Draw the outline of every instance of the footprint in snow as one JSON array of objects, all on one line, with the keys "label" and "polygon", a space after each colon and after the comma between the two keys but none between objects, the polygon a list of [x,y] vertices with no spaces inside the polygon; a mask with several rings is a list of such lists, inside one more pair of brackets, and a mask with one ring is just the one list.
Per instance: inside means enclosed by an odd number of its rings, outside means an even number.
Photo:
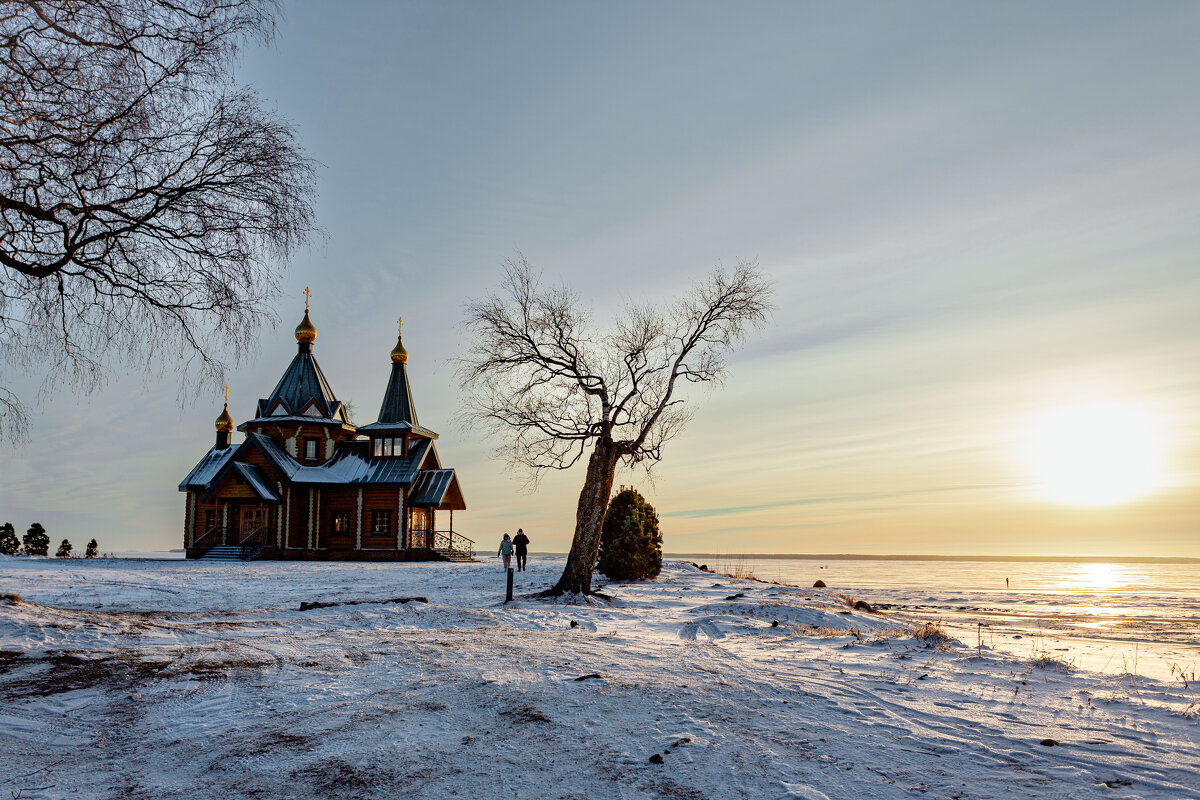
[{"label": "footprint in snow", "polygon": [[786,791],[785,795],[781,796],[778,800],[794,800],[801,797],[804,800],[830,800],[827,794],[808,786],[797,784],[790,784],[786,782],[782,784]]},{"label": "footprint in snow", "polygon": [[694,641],[698,639],[698,634],[702,634],[710,640],[714,640],[724,638],[725,634],[719,627],[710,621],[704,620],[698,623],[694,622],[688,622],[683,624],[678,631],[679,638],[686,640]]}]

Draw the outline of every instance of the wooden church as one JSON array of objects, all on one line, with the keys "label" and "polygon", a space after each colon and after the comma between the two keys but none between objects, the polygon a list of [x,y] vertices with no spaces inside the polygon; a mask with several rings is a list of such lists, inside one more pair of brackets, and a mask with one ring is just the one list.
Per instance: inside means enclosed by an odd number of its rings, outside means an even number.
[{"label": "wooden church", "polygon": [[178,488],[185,493],[184,541],[187,557],[347,560],[459,560],[473,556],[473,542],[453,531],[453,511],[466,509],[455,471],[442,466],[435,445],[437,434],[419,424],[406,369],[408,355],[399,336],[391,355],[391,373],[376,422],[355,427],[312,354],[317,332],[310,320],[306,289],[305,316],[295,332],[299,350],[270,395],[258,402],[253,418],[236,427],[246,435],[239,445],[231,442],[235,422],[228,411],[228,386],[224,410],[216,421],[216,441]]}]

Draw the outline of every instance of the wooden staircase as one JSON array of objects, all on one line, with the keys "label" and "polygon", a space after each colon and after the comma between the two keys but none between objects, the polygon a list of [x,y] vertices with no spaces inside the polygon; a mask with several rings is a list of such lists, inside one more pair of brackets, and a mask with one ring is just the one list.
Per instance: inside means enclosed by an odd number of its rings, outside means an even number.
[{"label": "wooden staircase", "polygon": [[432,552],[439,560],[450,562],[467,563],[477,562],[474,556],[474,542],[458,533],[453,531],[434,531],[429,535],[433,545]]},{"label": "wooden staircase", "polygon": [[247,556],[245,552],[247,548],[237,545],[216,545],[208,548],[198,560],[229,561],[237,561],[246,560]]}]

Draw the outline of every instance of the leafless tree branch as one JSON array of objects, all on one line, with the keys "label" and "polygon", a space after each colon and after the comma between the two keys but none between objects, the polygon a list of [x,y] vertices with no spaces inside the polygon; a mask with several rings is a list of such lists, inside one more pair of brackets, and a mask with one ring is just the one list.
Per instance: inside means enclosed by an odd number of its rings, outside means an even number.
[{"label": "leafless tree branch", "polygon": [[727,355],[754,328],[764,324],[770,311],[771,284],[752,262],[739,262],[732,271],[720,269],[667,309],[635,304],[626,308],[608,335],[596,336],[589,329],[591,320],[577,296],[563,288],[546,288],[523,257],[507,262],[500,290],[466,306],[466,326],[473,335],[471,349],[459,361],[459,378],[465,399],[462,413],[469,424],[479,425],[502,442],[496,453],[525,472],[533,485],[545,471],[570,469],[592,448],[577,514],[575,538],[564,576],[554,591],[590,591],[590,574],[598,551],[599,528],[617,464],[640,465],[649,470],[662,459],[664,446],[681,432],[691,415],[680,387],[690,384],[713,384],[723,379]]},{"label": "leafless tree branch", "polygon": [[[61,384],[88,386],[103,377],[102,365],[111,357],[137,367],[169,364],[196,380],[220,376],[224,354],[242,350],[269,314],[279,265],[314,235],[315,163],[299,148],[290,124],[266,108],[253,92],[235,85],[232,72],[238,49],[248,41],[268,41],[274,32],[275,0],[0,0],[0,389],[12,372],[41,372],[45,391]],[[23,427],[0,427],[0,437],[11,437]],[[23,411],[20,400],[8,389],[2,396]]]}]

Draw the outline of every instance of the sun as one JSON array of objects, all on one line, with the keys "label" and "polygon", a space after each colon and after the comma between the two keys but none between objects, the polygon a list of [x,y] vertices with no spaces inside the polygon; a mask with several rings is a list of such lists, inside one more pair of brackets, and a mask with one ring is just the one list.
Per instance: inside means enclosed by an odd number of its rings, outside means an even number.
[{"label": "sun", "polygon": [[1163,440],[1154,415],[1136,406],[1116,403],[1095,403],[1061,408],[1045,413],[1031,424],[1026,445],[1026,457],[1030,471],[1044,496],[1059,503],[1078,506],[1108,506],[1130,501],[1150,493],[1163,486]]}]

